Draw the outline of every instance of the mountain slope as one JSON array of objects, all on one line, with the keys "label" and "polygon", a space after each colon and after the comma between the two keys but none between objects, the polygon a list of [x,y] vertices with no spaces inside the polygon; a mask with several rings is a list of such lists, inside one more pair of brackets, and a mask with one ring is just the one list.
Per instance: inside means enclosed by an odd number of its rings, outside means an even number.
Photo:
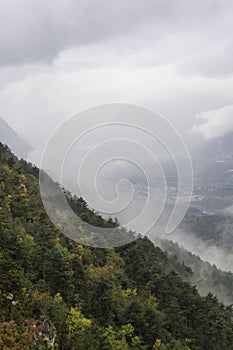
[{"label": "mountain slope", "polygon": [[16,133],[16,131],[12,129],[9,125],[4,119],[0,117],[0,141],[5,144],[9,145],[10,147],[17,156],[21,158],[27,159],[27,155],[34,149]]},{"label": "mountain slope", "polygon": [[160,242],[160,247],[168,253],[170,257],[181,264],[185,264],[187,266],[192,270],[191,274],[184,273],[184,271],[180,270],[179,265],[173,264],[176,271],[180,275],[187,281],[193,285],[196,285],[201,295],[207,295],[210,291],[215,295],[217,295],[219,299],[226,304],[233,304],[233,274],[229,272],[222,271],[215,266],[213,266],[209,263],[201,260],[199,256],[195,255],[171,241],[166,241],[164,240]]},{"label": "mountain slope", "polygon": [[214,138],[208,141],[207,145],[205,145],[204,151],[203,153],[205,157],[213,159],[222,159],[220,158],[232,159],[233,155],[233,132],[230,132],[223,136]]},{"label": "mountain slope", "polygon": [[[20,164],[15,157],[9,157],[9,149],[2,145],[0,171],[0,329],[0,349],[28,349],[97,350],[127,350],[132,349],[143,350],[189,350],[229,350],[233,349],[233,317],[232,308],[219,303],[216,297],[210,294],[202,298],[195,288],[180,278],[173,270],[174,262],[168,255],[146,238],[140,238],[131,244],[115,249],[96,249],[82,246],[62,235],[52,224],[46,214],[40,198],[38,180],[33,174],[34,169],[25,162]],[[80,209],[90,223],[98,222],[100,226],[110,224],[104,220],[100,221],[99,217],[77,198],[73,198],[75,211]],[[176,266],[187,270],[187,274],[191,273],[189,269],[177,262]]]}]

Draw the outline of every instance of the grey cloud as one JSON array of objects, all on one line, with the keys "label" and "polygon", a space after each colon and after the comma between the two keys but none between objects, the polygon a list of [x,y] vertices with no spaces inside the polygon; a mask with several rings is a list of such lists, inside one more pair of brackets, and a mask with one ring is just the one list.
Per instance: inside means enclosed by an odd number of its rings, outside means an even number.
[{"label": "grey cloud", "polygon": [[[231,33],[233,24],[232,18],[233,2],[221,0],[205,0],[199,4],[192,0],[130,0],[126,1],[104,0],[44,0],[38,1],[20,0],[1,0],[0,5],[0,89],[1,113],[29,142],[37,147],[47,138],[57,124],[70,114],[95,104],[117,101],[131,102],[146,105],[158,110],[171,120],[187,140],[195,148],[203,133],[189,135],[187,131],[197,124],[195,116],[205,111],[218,109],[223,106],[232,104],[232,56],[233,42]],[[44,126],[43,133],[37,133]]]},{"label": "grey cloud", "polygon": [[[62,0],[49,2],[44,0],[37,2],[33,2],[26,0],[20,1],[20,7],[18,1],[14,0],[10,1],[3,1],[0,8],[0,19],[1,33],[0,38],[1,64],[25,63],[35,61],[47,61],[52,59],[61,51],[68,47],[86,44],[125,34],[140,27],[153,13],[152,1],[148,3],[145,8],[143,1],[129,1],[127,4],[124,0],[116,1],[84,1]],[[158,8],[154,6],[154,11]],[[157,5],[159,6],[160,0]]]},{"label": "grey cloud", "polygon": [[[185,70],[208,71],[210,66],[221,73],[223,65],[225,71],[232,70],[232,63],[226,57],[231,50],[231,40],[232,24],[230,20],[232,16],[233,5],[227,1],[211,0],[205,0],[199,5],[194,1],[148,0],[147,2],[140,0],[117,1],[113,0],[92,0],[86,1],[82,0],[36,1],[22,0],[19,7],[18,0],[4,1],[0,4],[0,64],[5,65],[23,64],[37,61],[44,62],[50,62],[67,48],[108,42],[117,39],[121,42],[115,42],[116,47],[111,48],[121,54],[134,51],[140,56],[143,50],[147,53],[143,62],[150,65],[173,60],[181,63]],[[224,52],[217,52],[216,64],[212,53],[217,42],[224,39],[226,43]],[[203,48],[203,54],[199,56],[195,55]],[[211,47],[209,56],[207,47]],[[207,64],[211,57],[211,65]],[[108,44],[105,49],[109,49]]]}]

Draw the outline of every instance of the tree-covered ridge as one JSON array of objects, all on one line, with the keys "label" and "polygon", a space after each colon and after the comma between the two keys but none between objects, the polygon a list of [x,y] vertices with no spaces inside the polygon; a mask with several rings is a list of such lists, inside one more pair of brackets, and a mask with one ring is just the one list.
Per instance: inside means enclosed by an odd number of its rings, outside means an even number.
[{"label": "tree-covered ridge", "polygon": [[[200,297],[196,289],[184,281],[172,270],[174,262],[165,253],[146,238],[141,238],[126,246],[115,249],[100,249],[83,246],[70,240],[59,232],[50,221],[43,207],[39,193],[38,178],[38,169],[23,161],[18,161],[5,146],[0,146],[0,349],[6,350],[37,349],[55,348],[65,350],[125,350],[129,349],[162,350],[189,350],[228,350],[233,349],[233,316],[232,307],[226,307],[210,294],[206,297]],[[87,208],[84,202],[73,197],[73,207],[87,214],[86,219],[104,225],[118,225],[105,220],[100,222],[97,214]],[[180,264],[180,268],[191,274],[191,270]]]},{"label": "tree-covered ridge", "polygon": [[[186,250],[178,245],[178,244],[171,241],[164,240],[160,242],[160,247],[164,250],[169,254],[170,258],[174,260],[174,267],[177,273],[190,283],[196,285],[200,294],[205,296],[210,291],[218,296],[219,300],[220,300],[226,304],[233,304],[233,273],[220,270],[216,266],[204,261],[198,256],[191,253]],[[180,270],[180,264],[188,266],[193,273],[187,274],[185,269]],[[181,263],[177,265],[176,262]]]}]

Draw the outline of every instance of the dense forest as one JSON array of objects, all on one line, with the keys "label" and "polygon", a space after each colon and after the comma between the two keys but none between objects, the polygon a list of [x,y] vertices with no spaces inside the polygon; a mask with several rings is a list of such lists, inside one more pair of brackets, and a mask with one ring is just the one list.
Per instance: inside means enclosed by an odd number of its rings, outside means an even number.
[{"label": "dense forest", "polygon": [[[157,247],[147,238],[139,236],[137,240],[127,245],[113,249],[99,249],[81,245],[69,239],[58,231],[50,221],[43,207],[39,192],[38,169],[23,160],[18,160],[7,147],[0,143],[0,349],[7,350],[51,349],[72,350],[127,350],[131,349],[158,350],[233,350],[233,306],[226,306],[210,293],[206,296],[200,296],[196,288],[181,278],[178,274],[191,276],[192,270]],[[118,227],[117,220],[105,220],[87,206],[83,199],[74,197],[68,196],[74,210],[88,222],[96,226]]]}]

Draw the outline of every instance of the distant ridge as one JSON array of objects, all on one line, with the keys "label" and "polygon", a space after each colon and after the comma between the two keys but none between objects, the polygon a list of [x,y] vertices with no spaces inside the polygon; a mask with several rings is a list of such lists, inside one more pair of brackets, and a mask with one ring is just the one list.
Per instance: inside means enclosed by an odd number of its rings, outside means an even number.
[{"label": "distant ridge", "polygon": [[219,159],[224,158],[229,159],[233,158],[233,132],[230,132],[221,137],[217,137],[210,140],[207,144],[204,150],[204,156],[209,158],[210,159]]},{"label": "distant ridge", "polygon": [[12,127],[1,117],[0,118],[0,140],[3,144],[7,144],[14,153],[20,158],[28,159],[27,158],[28,154],[33,151],[33,148],[26,141],[22,139]]}]

